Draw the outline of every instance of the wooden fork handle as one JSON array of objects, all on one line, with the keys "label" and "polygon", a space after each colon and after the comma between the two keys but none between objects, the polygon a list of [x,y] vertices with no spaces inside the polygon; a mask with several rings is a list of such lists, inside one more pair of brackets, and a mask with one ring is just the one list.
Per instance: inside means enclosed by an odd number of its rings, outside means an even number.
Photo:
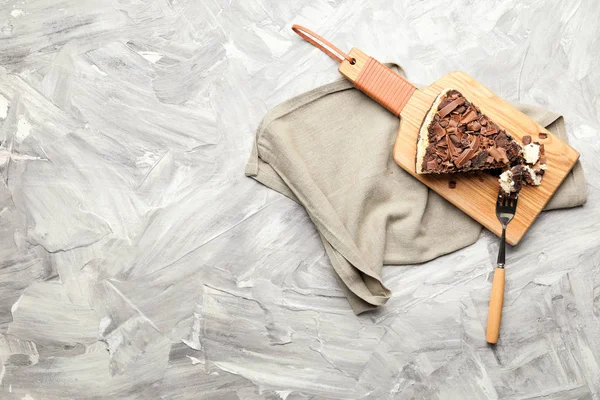
[{"label": "wooden fork handle", "polygon": [[505,279],[505,274],[504,265],[496,267],[495,271],[492,286],[488,312],[488,318],[486,336],[487,343],[495,344],[498,340],[503,306]]}]

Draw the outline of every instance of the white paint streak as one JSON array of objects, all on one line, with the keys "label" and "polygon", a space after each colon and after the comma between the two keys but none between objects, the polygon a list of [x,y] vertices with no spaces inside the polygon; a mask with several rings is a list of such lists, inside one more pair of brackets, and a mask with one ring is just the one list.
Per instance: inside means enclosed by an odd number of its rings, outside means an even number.
[{"label": "white paint streak", "polygon": [[275,391],[282,400],[286,400],[287,398],[293,391],[289,390],[282,390],[278,391]]},{"label": "white paint streak", "polygon": [[0,149],[0,163],[5,162],[9,159],[16,162],[23,161],[47,161],[47,159],[40,157],[27,155],[25,154],[15,154],[1,148]]},{"label": "white paint streak", "polygon": [[189,347],[195,350],[200,350],[201,348],[200,338],[201,322],[201,315],[197,313],[194,313],[193,318],[193,322],[191,335],[191,340],[182,339],[181,341]]},{"label": "white paint streak", "polygon": [[156,52],[148,51],[141,51],[137,53],[150,62],[154,64],[164,57],[162,54]]},{"label": "white paint streak", "polygon": [[0,119],[5,119],[7,116],[8,110],[10,103],[8,99],[2,95],[0,93]]},{"label": "white paint streak", "polygon": [[111,318],[107,316],[103,316],[100,320],[98,330],[99,330],[99,334],[100,336],[104,336],[106,330],[109,326],[111,324],[112,320]]},{"label": "white paint streak", "polygon": [[99,69],[97,65],[92,65],[91,68],[96,72],[102,76],[108,76],[108,74]]},{"label": "white paint streak", "polygon": [[191,360],[192,365],[196,365],[204,362],[195,357],[191,357],[193,356],[186,355],[187,358]]},{"label": "white paint streak", "polygon": [[27,120],[24,116],[20,115],[18,119],[17,126],[17,130],[15,134],[15,139],[18,143],[22,143],[30,134],[32,127],[32,126]]},{"label": "white paint streak", "polygon": [[23,294],[21,294],[21,296],[15,301],[11,307],[11,313],[14,314],[17,310],[19,306],[19,302],[22,300]]}]

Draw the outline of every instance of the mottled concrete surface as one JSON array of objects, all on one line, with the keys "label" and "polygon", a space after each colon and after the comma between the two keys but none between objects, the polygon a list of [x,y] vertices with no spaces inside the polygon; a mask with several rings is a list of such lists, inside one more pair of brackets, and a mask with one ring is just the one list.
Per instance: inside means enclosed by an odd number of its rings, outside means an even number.
[{"label": "mottled concrete surface", "polygon": [[[2,399],[122,398],[327,399],[600,399],[600,3],[596,0],[520,1],[285,1],[99,0],[0,0],[0,346]],[[385,282],[395,295],[379,312],[357,317],[351,311],[338,286],[315,230],[301,207],[242,175],[255,130],[265,112],[281,101],[338,77],[334,62],[290,33],[291,23],[304,23],[346,49],[356,45],[381,60],[403,64],[411,81],[425,84],[454,69],[463,69],[509,100],[540,105],[565,114],[572,144],[579,150],[588,181],[589,203],[577,209],[544,213],[519,246],[508,252],[506,304],[500,344],[493,350],[483,342],[491,272],[497,249],[496,239],[487,231],[474,246],[422,265],[385,267]]]}]

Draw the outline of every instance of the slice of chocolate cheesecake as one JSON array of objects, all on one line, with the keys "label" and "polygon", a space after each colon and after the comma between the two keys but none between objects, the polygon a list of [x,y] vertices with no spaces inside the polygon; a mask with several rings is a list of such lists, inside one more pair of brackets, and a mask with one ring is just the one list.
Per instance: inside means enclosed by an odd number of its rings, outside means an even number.
[{"label": "slice of chocolate cheesecake", "polygon": [[501,169],[517,162],[522,154],[522,147],[507,132],[496,124],[458,91],[453,89],[445,89],[439,95],[426,115],[419,132],[417,147],[416,170],[417,174],[441,174],[463,172],[476,170]]}]

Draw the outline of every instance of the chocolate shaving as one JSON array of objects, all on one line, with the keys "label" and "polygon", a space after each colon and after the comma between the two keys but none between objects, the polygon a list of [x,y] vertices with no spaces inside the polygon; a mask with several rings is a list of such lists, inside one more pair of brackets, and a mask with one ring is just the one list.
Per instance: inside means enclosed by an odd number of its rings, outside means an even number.
[{"label": "chocolate shaving", "polygon": [[454,145],[459,146],[460,142],[460,138],[457,135],[451,134],[449,135],[448,136],[450,140],[451,140]]},{"label": "chocolate shaving", "polygon": [[496,143],[496,146],[500,148],[500,147],[504,147],[507,145],[508,139],[508,138],[504,132],[499,132],[494,139]]},{"label": "chocolate shaving", "polygon": [[521,148],[517,143],[513,141],[514,142],[510,142],[508,146],[506,147],[505,148],[507,156],[510,162],[514,162],[521,153]]},{"label": "chocolate shaving", "polygon": [[466,134],[462,136],[460,142],[460,147],[465,148],[470,146],[470,143],[469,136],[470,135]]},{"label": "chocolate shaving", "polygon": [[[473,150],[476,151],[479,149],[481,141],[479,136],[475,136],[474,140],[471,142],[469,147]],[[469,137],[471,137],[470,134]]]},{"label": "chocolate shaving", "polygon": [[499,150],[495,147],[490,147],[488,150],[489,155],[493,157],[496,162],[501,162],[502,160],[502,156]]},{"label": "chocolate shaving", "polygon": [[449,104],[454,100],[451,96],[448,96],[442,100],[438,106],[438,110],[441,110]]},{"label": "chocolate shaving", "polygon": [[481,138],[482,142],[482,146],[486,148],[489,147],[494,146],[495,144],[494,140],[488,137],[484,137],[482,136]]},{"label": "chocolate shaving", "polygon": [[478,118],[477,112],[473,109],[472,109],[460,120],[461,124],[465,124],[475,120]]},{"label": "chocolate shaving", "polygon": [[486,128],[485,133],[485,135],[493,135],[499,132],[497,126],[490,122]]},{"label": "chocolate shaving", "polygon": [[[514,183],[514,190],[518,192],[522,189],[523,168],[521,165],[517,165],[511,168],[512,178],[512,179]],[[527,177],[529,177],[529,174],[526,174]]]},{"label": "chocolate shaving", "polygon": [[472,131],[478,131],[482,128],[481,127],[480,123],[476,121],[473,121],[467,124],[467,128]]},{"label": "chocolate shaving", "polygon": [[465,102],[465,99],[462,97],[452,101],[452,102],[443,108],[439,110],[439,114],[440,118],[444,118],[445,117],[457,107]]},{"label": "chocolate shaving", "polygon": [[538,132],[538,137],[541,139],[546,139],[548,136],[548,134],[544,132],[540,132],[539,134]]},{"label": "chocolate shaving", "polygon": [[433,128],[434,133],[436,136],[436,140],[438,141],[442,139],[446,134],[446,130],[438,123],[435,123],[434,127]]},{"label": "chocolate shaving", "polygon": [[441,159],[445,161],[449,160],[449,156],[446,150],[441,148],[440,149],[436,149],[436,153]]},{"label": "chocolate shaving", "polygon": [[473,156],[474,152],[471,148],[468,148],[463,150],[463,151],[459,156],[459,157],[454,160],[455,165],[459,168],[463,167],[467,162]]},{"label": "chocolate shaving", "polygon": [[457,156],[459,152],[455,147],[459,145],[455,142],[456,135],[450,135],[446,137],[450,139],[447,142],[448,152],[452,158]]},{"label": "chocolate shaving", "polygon": [[531,136],[527,135],[522,137],[522,142],[525,146],[526,145],[530,144],[532,140]]},{"label": "chocolate shaving", "polygon": [[449,179],[448,185],[449,183],[449,188],[453,189],[456,188],[456,181],[452,179],[450,181]]},{"label": "chocolate shaving", "polygon": [[500,154],[500,159],[502,163],[507,164],[509,163],[509,160],[507,156],[505,148],[499,147],[498,146],[497,150]]}]

